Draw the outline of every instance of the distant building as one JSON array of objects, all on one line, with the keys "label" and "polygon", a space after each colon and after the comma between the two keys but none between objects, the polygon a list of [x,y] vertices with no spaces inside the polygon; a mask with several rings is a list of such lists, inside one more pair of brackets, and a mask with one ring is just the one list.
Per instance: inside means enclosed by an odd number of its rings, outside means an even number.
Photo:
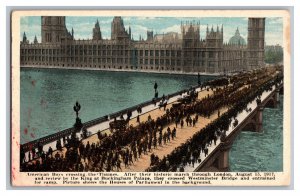
[{"label": "distant building", "polygon": [[238,27],[235,34],[233,37],[231,37],[228,43],[231,45],[246,45],[245,39],[240,35]]},{"label": "distant building", "polygon": [[196,72],[219,73],[244,70],[257,68],[264,65],[264,40],[265,18],[248,18],[248,46],[240,35],[238,29],[235,34],[228,43],[223,43],[223,27],[211,28],[207,26],[205,39],[200,37],[200,23],[194,23],[188,22],[181,24],[181,34],[172,32],[154,35],[153,31],[147,31],[147,39],[132,40],[131,27],[126,31],[122,18],[117,16],[113,18],[111,25],[111,39],[102,39],[101,28],[97,19],[95,26],[92,30],[92,39],[86,40],[74,40],[74,31],[69,32],[66,27],[65,22],[65,17],[59,16],[42,16],[42,24],[41,28],[42,42],[38,43],[36,38],[32,44],[28,41],[25,32],[20,45],[21,54],[20,62],[21,66],[42,67],[96,69],[119,69],[126,70],[180,72],[184,73],[191,72]]}]

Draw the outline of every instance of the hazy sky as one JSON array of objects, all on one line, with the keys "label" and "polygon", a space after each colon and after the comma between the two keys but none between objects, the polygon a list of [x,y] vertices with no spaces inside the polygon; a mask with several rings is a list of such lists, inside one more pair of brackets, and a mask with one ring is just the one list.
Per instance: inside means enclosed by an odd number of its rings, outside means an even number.
[{"label": "hazy sky", "polygon": [[[228,42],[230,38],[234,35],[237,27],[238,27],[241,35],[247,43],[247,32],[248,20],[247,18],[243,18],[205,17],[184,17],[180,18],[176,17],[122,17],[124,22],[125,28],[131,27],[131,31],[135,40],[138,40],[140,35],[146,40],[146,30],[153,30],[155,35],[156,33],[160,34],[170,32],[176,32],[181,33],[180,27],[181,21],[191,21],[200,22],[201,25],[200,30],[200,37],[205,38],[207,23],[210,30],[212,26],[216,30],[217,25],[221,26],[223,23],[224,38],[224,42]],[[73,26],[75,39],[92,39],[92,30],[97,20],[99,20],[102,37],[106,39],[110,39],[111,33],[111,24],[113,17],[109,17],[81,16],[80,17],[68,16],[66,19],[66,26],[70,32]],[[278,44],[282,45],[283,39],[283,23],[282,18],[277,18],[274,17],[270,18],[266,18],[265,37],[265,41],[267,45],[273,45]],[[20,36],[22,40],[23,32],[26,32],[27,37],[31,43],[34,39],[35,34],[39,42],[41,41],[41,17],[33,16],[21,17],[21,29]]]}]

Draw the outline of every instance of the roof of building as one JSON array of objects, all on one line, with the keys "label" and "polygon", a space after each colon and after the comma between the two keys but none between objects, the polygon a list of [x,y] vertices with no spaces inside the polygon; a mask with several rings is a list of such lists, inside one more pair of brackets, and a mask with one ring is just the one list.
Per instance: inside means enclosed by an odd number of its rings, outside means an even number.
[{"label": "roof of building", "polygon": [[237,29],[234,36],[231,37],[229,41],[229,44],[234,45],[246,45],[246,42],[244,38],[240,35],[238,27]]},{"label": "roof of building", "polygon": [[181,41],[182,39],[182,35],[176,32],[167,32],[169,33],[159,34],[155,34],[154,36],[154,40],[158,42],[168,42]]}]

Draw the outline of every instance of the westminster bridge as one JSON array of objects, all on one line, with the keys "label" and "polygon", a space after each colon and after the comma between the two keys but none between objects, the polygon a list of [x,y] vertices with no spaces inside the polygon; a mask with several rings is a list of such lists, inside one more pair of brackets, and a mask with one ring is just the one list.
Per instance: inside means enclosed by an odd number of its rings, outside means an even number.
[{"label": "westminster bridge", "polygon": [[[210,82],[187,89],[162,97],[156,99],[155,103],[151,100],[109,115],[104,116],[84,123],[81,131],[76,132],[76,136],[82,145],[100,143],[100,147],[103,140],[99,138],[99,133],[108,135],[109,139],[117,133],[111,129],[110,124],[123,118],[127,119],[128,111],[130,111],[130,116],[127,126],[133,129],[143,123],[147,123],[151,119],[166,118],[166,113],[176,106],[181,105],[183,109],[203,104],[206,106],[209,100],[218,97],[222,97],[222,92],[226,93],[230,96],[252,88],[252,80],[257,81],[262,86],[268,83],[268,88],[262,90],[258,96],[258,98],[248,102],[246,107],[234,117],[227,130],[223,130],[222,134],[217,136],[215,143],[210,142],[206,147],[206,153],[201,152],[199,158],[201,161],[195,163],[193,167],[185,164],[181,168],[185,171],[227,171],[229,168],[229,151],[232,144],[239,133],[244,130],[258,132],[262,132],[262,115],[264,107],[276,107],[279,99],[279,93],[283,90],[282,75],[282,70],[277,68],[271,68],[264,70],[260,70],[237,74],[228,78],[220,78]],[[196,135],[211,124],[219,119],[234,107],[228,103],[214,107],[207,107],[211,111],[209,115],[199,113],[199,120],[192,126],[179,126],[171,120],[167,120],[162,127],[162,132],[166,133],[169,127],[172,131],[176,126],[177,130],[176,137],[162,145],[150,146],[149,153],[144,153],[130,165],[121,165],[121,171],[155,171],[155,167],[149,167],[151,164],[151,155],[156,155],[158,159],[157,165],[162,164],[166,157],[171,154],[178,153],[184,144],[188,142]],[[73,127],[31,142],[21,145],[21,148],[25,154],[24,160],[20,160],[20,164],[36,164],[36,160],[42,161],[39,156],[30,158],[29,152],[38,151],[38,147],[42,145],[42,151],[46,152],[51,146],[53,155],[60,154],[63,158],[68,148],[64,140],[69,137],[75,131]],[[192,91],[197,95],[195,101],[188,100]],[[57,150],[57,142],[62,143],[62,149]],[[125,149],[131,149],[130,144],[121,147]],[[162,109],[159,103],[165,103],[165,109]],[[87,171],[97,171],[90,167]],[[83,129],[86,130],[86,136],[83,136]],[[195,113],[189,116],[195,118]],[[173,171],[169,167],[166,171]],[[178,167],[175,171],[180,171]],[[213,103],[219,102],[215,100]],[[146,141],[143,137],[142,141]]]}]

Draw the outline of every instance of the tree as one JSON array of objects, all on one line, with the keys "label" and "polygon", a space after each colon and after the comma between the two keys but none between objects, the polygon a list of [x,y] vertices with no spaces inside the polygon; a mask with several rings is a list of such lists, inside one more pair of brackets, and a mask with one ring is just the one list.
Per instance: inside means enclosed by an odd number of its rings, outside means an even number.
[{"label": "tree", "polygon": [[283,51],[282,47],[278,46],[267,46],[265,50],[265,62],[270,64],[274,64],[279,63],[283,61]]}]

